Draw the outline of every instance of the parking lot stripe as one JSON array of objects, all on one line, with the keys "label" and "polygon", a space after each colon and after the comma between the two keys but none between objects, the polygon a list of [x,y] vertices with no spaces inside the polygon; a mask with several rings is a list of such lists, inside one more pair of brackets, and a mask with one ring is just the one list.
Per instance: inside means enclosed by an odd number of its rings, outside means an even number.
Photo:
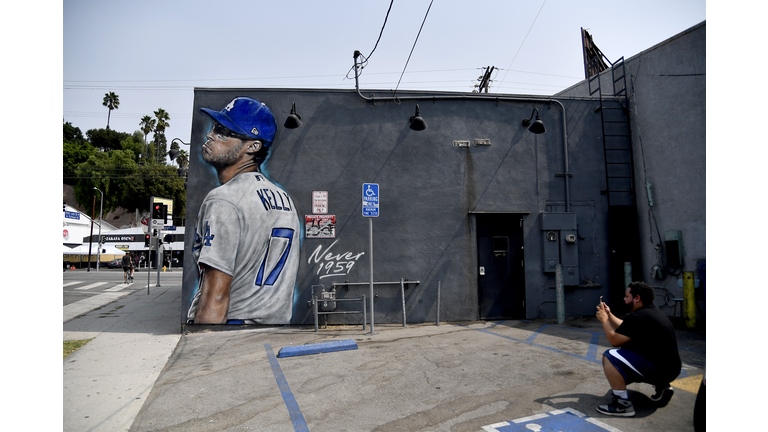
[{"label": "parking lot stripe", "polygon": [[310,432],[297,403],[293,395],[272,349],[271,344],[267,343],[264,346],[274,375],[290,416],[295,431],[300,432]]},{"label": "parking lot stripe", "polygon": [[508,336],[489,331],[488,329],[475,329],[478,331],[522,343],[541,348],[562,354],[596,363],[601,364],[601,360],[595,359],[598,348],[598,342],[600,334],[598,333],[585,330],[573,329],[566,329],[568,330],[584,332],[591,334],[591,340],[585,356],[582,356],[555,348],[539,344],[533,342],[537,336],[541,334],[544,329],[551,326],[547,324],[542,326],[530,335],[525,340],[513,338]]}]

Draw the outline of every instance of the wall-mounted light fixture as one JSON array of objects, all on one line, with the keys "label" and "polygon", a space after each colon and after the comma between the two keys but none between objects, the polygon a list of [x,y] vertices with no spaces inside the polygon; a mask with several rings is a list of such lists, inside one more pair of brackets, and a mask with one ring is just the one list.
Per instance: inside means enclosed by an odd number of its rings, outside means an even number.
[{"label": "wall-mounted light fixture", "polygon": [[[542,134],[546,132],[545,126],[544,125],[540,118],[540,116],[537,108],[534,108],[531,115],[531,118],[522,120],[522,125],[526,127],[530,125],[529,131],[535,134]],[[536,115],[536,120],[531,125],[531,121],[533,118],[534,112]]]},{"label": "wall-mounted light fixture", "polygon": [[420,115],[419,106],[417,103],[414,116],[410,117],[410,129],[418,131],[425,130],[427,127],[427,125],[423,118]]},{"label": "wall-mounted light fixture", "polygon": [[[376,96],[372,94],[369,96],[364,96],[361,92],[359,85],[359,72],[363,66],[358,62],[359,52],[355,52],[355,63],[353,67],[355,71],[355,89],[359,97],[365,100],[375,104],[376,101],[395,101],[398,103],[404,100],[419,100],[432,99],[433,101],[440,100],[478,100],[495,101],[497,105],[501,101],[529,102],[530,103],[554,103],[560,106],[562,113],[562,125],[564,172],[566,213],[570,213],[570,191],[569,180],[570,176],[569,167],[568,142],[566,115],[566,109],[562,102],[556,99],[548,98],[539,98],[504,96],[489,96],[486,94],[472,94],[434,95],[427,97],[421,95],[403,96]],[[537,122],[533,122],[531,133],[544,133],[545,129],[542,122],[537,117]],[[540,125],[541,132],[537,132],[538,125]],[[532,128],[535,124],[537,128]],[[534,109],[537,114],[538,110]]]},{"label": "wall-mounted light fixture", "polygon": [[301,120],[301,116],[296,112],[296,107],[295,102],[292,104],[292,108],[289,115],[284,123],[284,127],[291,129],[299,128],[302,124]]}]

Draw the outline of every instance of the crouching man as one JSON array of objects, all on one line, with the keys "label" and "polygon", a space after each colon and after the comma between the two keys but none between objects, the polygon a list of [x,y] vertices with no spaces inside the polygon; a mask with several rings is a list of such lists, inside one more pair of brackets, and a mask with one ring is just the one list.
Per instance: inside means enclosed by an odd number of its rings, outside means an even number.
[{"label": "crouching man", "polygon": [[649,383],[655,386],[655,394],[650,398],[660,406],[666,406],[674,392],[670,384],[681,372],[681,364],[674,329],[670,321],[653,303],[654,295],[653,289],[645,283],[636,281],[629,284],[625,293],[624,301],[631,308],[631,312],[622,320],[613,315],[607,305],[603,301],[598,305],[596,317],[602,323],[605,334],[610,344],[619,349],[609,349],[604,354],[602,360],[605,375],[612,389],[613,396],[610,404],[597,406],[597,411],[606,415],[631,417],[635,415],[633,404],[628,398],[626,384],[641,382]]}]

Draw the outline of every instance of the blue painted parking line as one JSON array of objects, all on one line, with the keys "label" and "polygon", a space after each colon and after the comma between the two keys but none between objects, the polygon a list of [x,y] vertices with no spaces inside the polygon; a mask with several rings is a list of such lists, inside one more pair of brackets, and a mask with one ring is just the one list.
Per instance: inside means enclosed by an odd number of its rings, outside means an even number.
[{"label": "blue painted parking line", "polygon": [[[545,324],[534,331],[524,340],[515,338],[497,333],[490,330],[506,321],[502,320],[486,328],[480,329],[472,329],[485,333],[506,339],[526,344],[551,351],[598,364],[602,364],[602,359],[597,359],[599,344],[599,340],[603,333],[586,330],[570,328]],[[535,343],[534,341],[547,327],[553,327],[565,330],[581,332],[590,334],[590,342],[585,356],[582,356],[555,348]],[[685,378],[689,376],[687,371],[684,367],[677,379]],[[699,350],[680,347],[678,348],[693,351],[704,352]],[[468,325],[462,327],[470,328]],[[529,323],[531,321],[524,321]]]},{"label": "blue painted parking line", "polygon": [[496,336],[517,342],[523,343],[541,348],[566,355],[595,363],[601,364],[601,361],[596,358],[600,333],[577,329],[570,329],[559,327],[568,330],[578,331],[588,333],[591,335],[590,344],[586,355],[582,356],[555,348],[533,342],[546,328],[551,326],[548,324],[544,325],[532,333],[529,337],[524,340],[515,338],[490,331],[488,330],[505,321],[501,321],[495,325],[488,328],[480,329],[475,329],[478,331]]},{"label": "blue painted parking line", "polygon": [[497,423],[491,425],[483,426],[483,430],[487,432],[528,432],[532,431],[549,432],[559,431],[580,432],[622,432],[622,431],[571,408],[567,408],[509,421]]},{"label": "blue painted parking line", "polygon": [[264,346],[274,375],[287,408],[295,431],[300,432],[309,432],[309,429],[305,421],[297,403],[293,395],[282,371],[272,349],[271,345],[267,343]]}]

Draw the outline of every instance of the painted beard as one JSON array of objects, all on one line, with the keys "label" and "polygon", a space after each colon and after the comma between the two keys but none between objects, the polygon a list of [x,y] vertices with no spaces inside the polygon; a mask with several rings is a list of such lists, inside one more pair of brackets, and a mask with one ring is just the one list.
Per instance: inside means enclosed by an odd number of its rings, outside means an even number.
[{"label": "painted beard", "polygon": [[241,140],[238,145],[232,147],[226,152],[215,154],[211,152],[210,147],[203,146],[202,156],[203,160],[217,168],[226,167],[235,163],[244,144]]}]

